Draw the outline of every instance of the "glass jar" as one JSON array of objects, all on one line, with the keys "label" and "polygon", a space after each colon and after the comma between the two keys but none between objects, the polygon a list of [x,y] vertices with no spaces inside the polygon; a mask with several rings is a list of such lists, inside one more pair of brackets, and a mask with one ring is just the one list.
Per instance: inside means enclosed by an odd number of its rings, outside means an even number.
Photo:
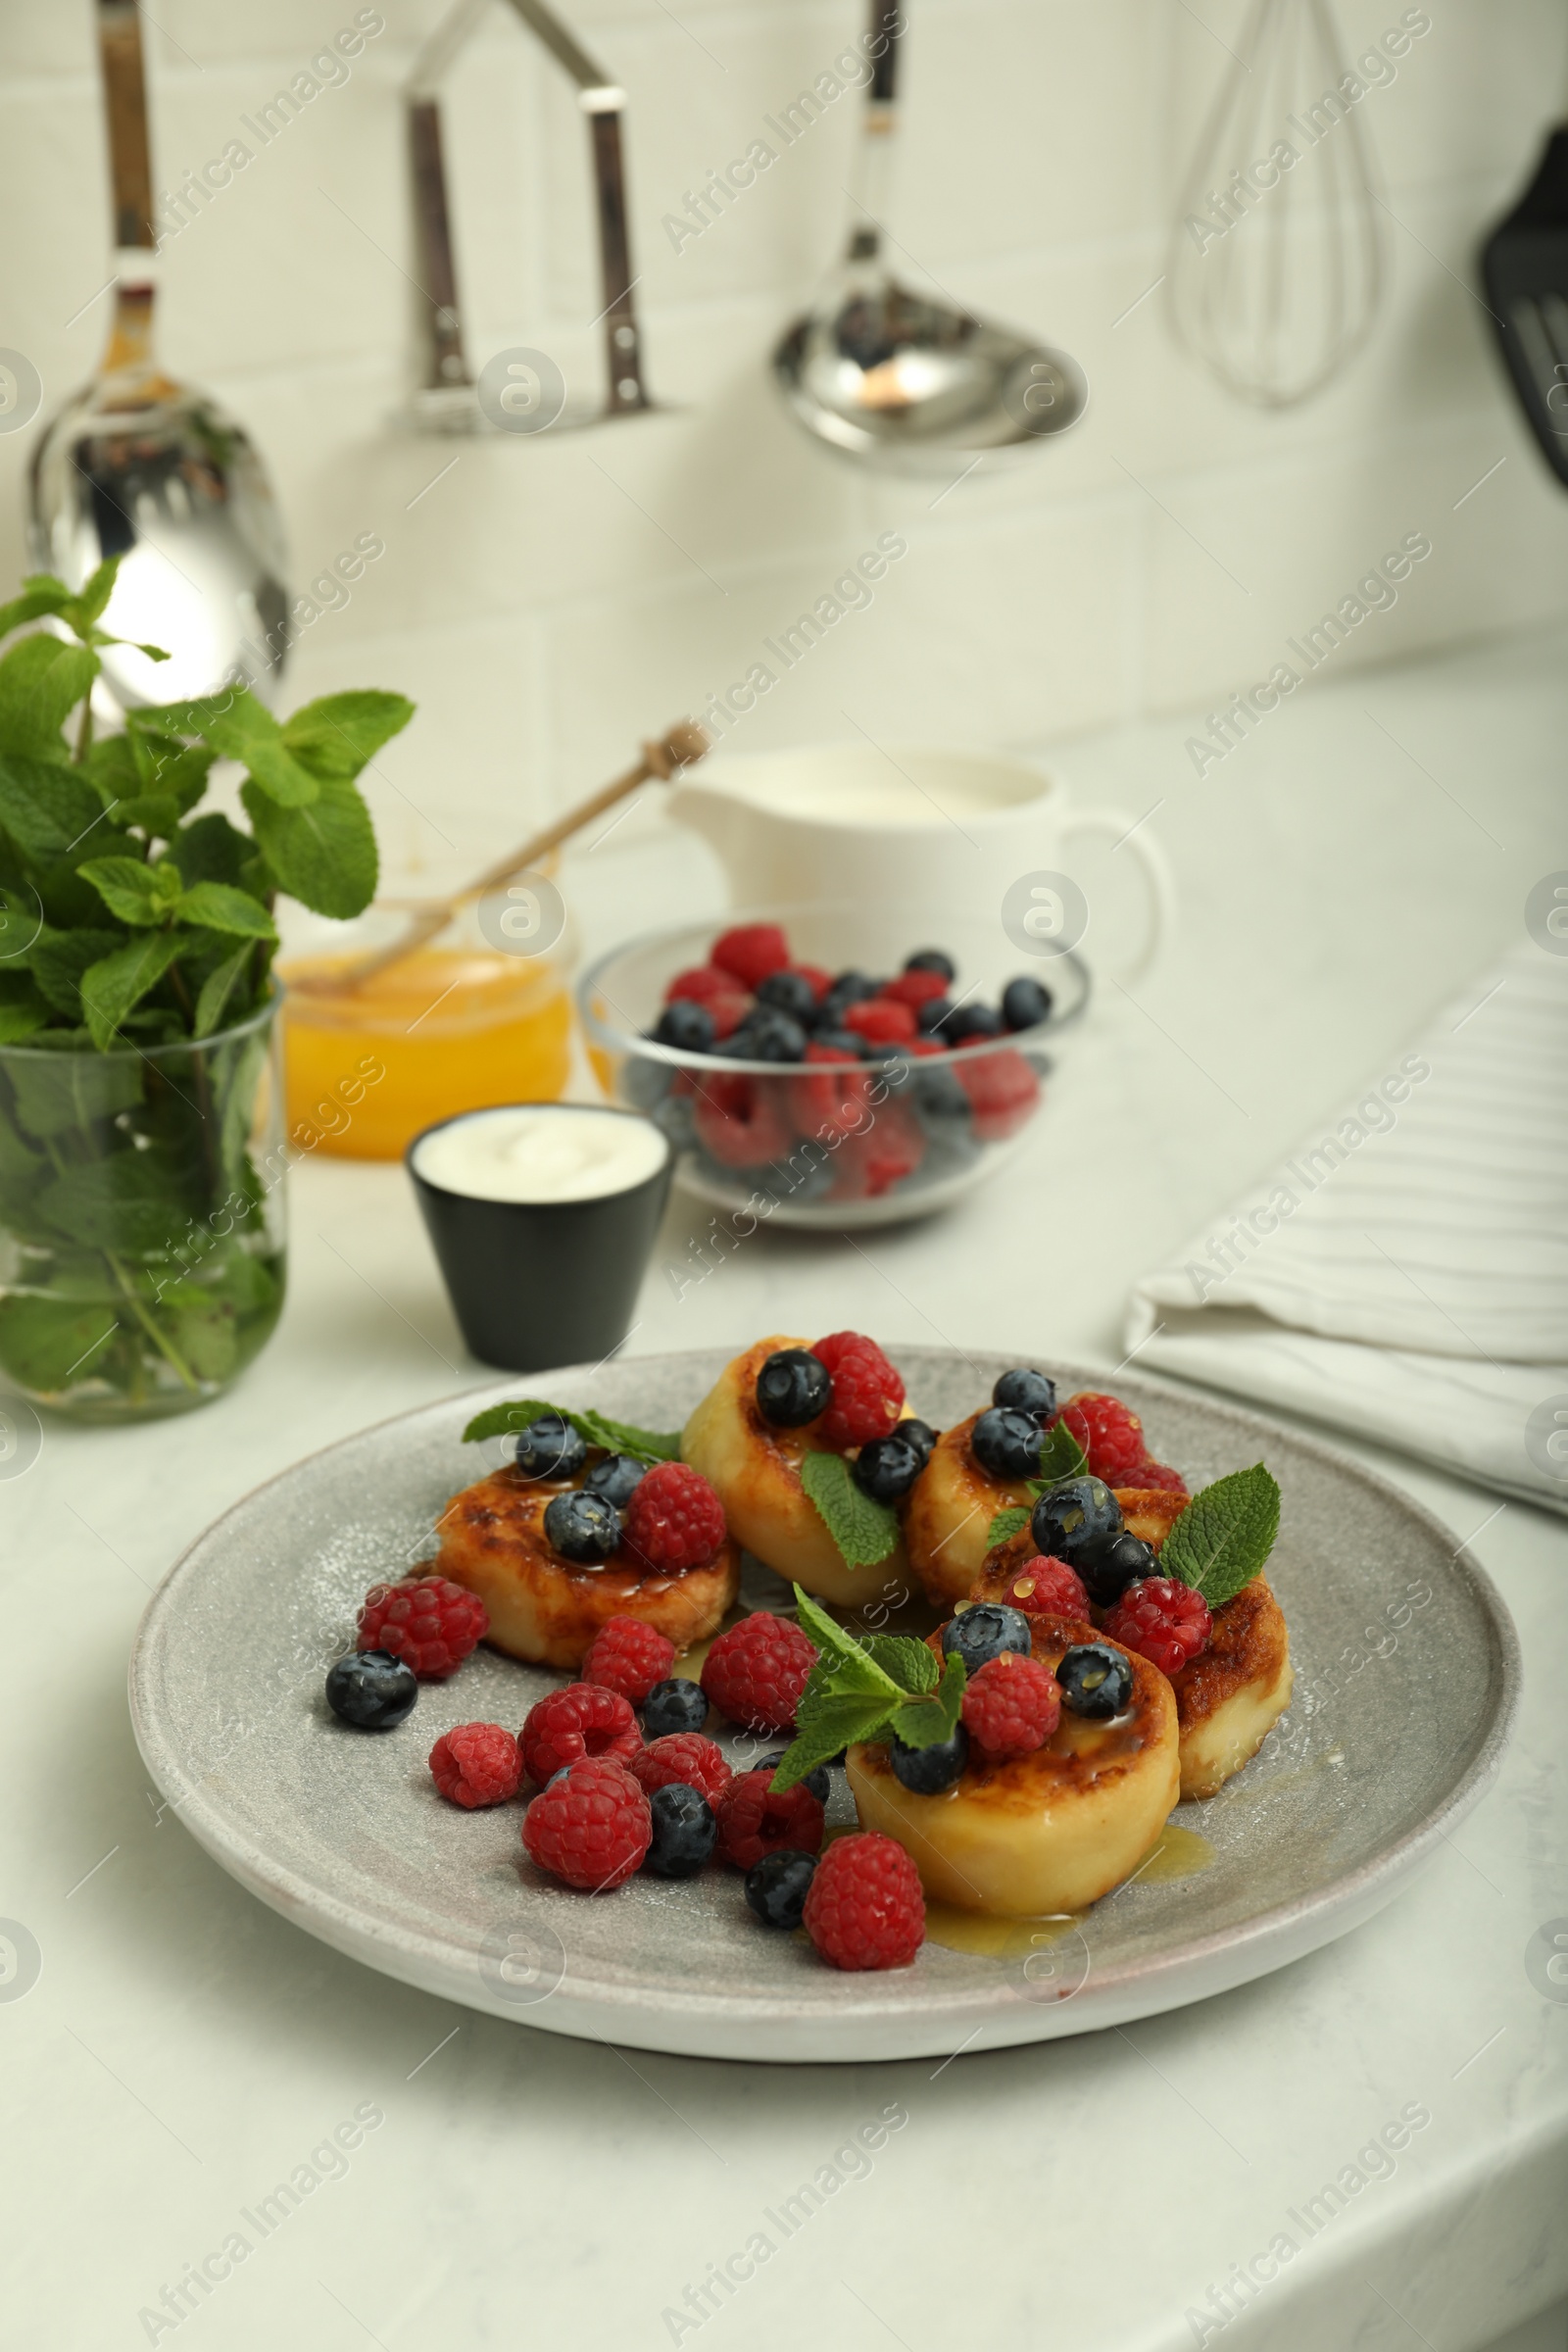
[{"label": "glass jar", "polygon": [[221,1395],[264,1346],[277,1322],[285,1292],[281,1037],[277,994],[257,1014],[208,1038],[98,1053],[24,1043],[0,1046],[0,1377],[35,1403],[92,1422],[134,1420],[184,1411]]}]

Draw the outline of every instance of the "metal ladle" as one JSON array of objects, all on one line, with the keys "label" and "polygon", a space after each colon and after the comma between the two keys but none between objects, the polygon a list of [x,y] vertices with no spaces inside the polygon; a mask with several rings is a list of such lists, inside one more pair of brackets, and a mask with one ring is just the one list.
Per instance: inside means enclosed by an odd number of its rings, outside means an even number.
[{"label": "metal ladle", "polygon": [[854,210],[846,257],[811,309],[791,327],[773,355],[773,372],[785,402],[804,428],[839,452],[885,471],[931,475],[951,471],[955,458],[1011,456],[1072,426],[1087,406],[1088,383],[1069,356],[901,284],[883,253],[896,113],[896,47],[903,30],[901,0],[872,0],[867,53],[872,61],[853,193]]},{"label": "metal ladle", "polygon": [[156,665],[130,644],[103,648],[102,685],[121,708],[182,700],[243,678],[269,701],[279,679],[289,637],[281,529],[270,481],[248,437],[209,395],[164,374],[152,347],[154,225],[140,24],[134,0],[97,0],[118,251],[115,319],[99,371],[48,425],[35,449],[30,468],[29,536],[34,561],[78,588],[105,558],[122,559],[104,625],[118,634],[164,647],[172,659]]}]

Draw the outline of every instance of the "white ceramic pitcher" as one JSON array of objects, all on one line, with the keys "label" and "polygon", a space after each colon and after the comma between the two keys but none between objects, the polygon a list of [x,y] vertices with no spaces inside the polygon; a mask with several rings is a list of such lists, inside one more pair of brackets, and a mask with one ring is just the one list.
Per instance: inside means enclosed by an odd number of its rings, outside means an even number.
[{"label": "white ceramic pitcher", "polygon": [[1162,853],[1126,812],[1102,808],[1074,811],[1062,780],[1024,760],[986,752],[835,744],[750,755],[715,754],[677,783],[669,812],[708,839],[729,873],[735,904],[759,907],[815,900],[894,899],[957,905],[967,913],[996,917],[1028,952],[1046,955],[1076,945],[1090,925],[1090,907],[1071,869],[1069,842],[1086,832],[1113,836],[1136,859],[1149,891],[1149,920],[1142,947],[1120,975],[1137,979],[1149,969],[1173,918],[1172,885]]}]

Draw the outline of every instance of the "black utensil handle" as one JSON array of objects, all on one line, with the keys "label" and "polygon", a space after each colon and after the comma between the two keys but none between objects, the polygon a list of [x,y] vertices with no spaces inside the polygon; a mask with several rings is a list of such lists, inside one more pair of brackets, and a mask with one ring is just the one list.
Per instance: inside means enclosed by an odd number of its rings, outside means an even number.
[{"label": "black utensil handle", "polygon": [[154,249],[157,241],[152,222],[151,170],[139,11],[133,0],[98,0],[99,42],[105,92],[116,244],[121,249]]},{"label": "black utensil handle", "polygon": [[906,26],[900,0],[871,0],[870,26],[866,45],[874,68],[866,95],[871,103],[892,104],[896,95],[897,43]]},{"label": "black utensil handle", "polygon": [[[620,108],[589,103],[606,335],[608,390],[607,406],[610,414],[633,413],[650,406],[642,381],[640,340],[632,295],[633,283],[625,196]],[[590,103],[602,93],[589,93]]]}]

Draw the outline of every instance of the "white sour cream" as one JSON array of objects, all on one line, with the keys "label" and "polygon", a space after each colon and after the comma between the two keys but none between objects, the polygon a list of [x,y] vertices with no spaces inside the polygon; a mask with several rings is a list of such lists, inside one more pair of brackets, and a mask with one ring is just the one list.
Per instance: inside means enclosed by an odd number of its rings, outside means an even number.
[{"label": "white sour cream", "polygon": [[441,1189],[472,1199],[529,1204],[557,1203],[600,1198],[632,1189],[658,1173],[667,1157],[667,1144],[659,1130],[639,1117],[587,1105],[526,1106],[484,1108],[453,1120],[422,1139],[415,1148],[412,1164],[419,1177]]}]

